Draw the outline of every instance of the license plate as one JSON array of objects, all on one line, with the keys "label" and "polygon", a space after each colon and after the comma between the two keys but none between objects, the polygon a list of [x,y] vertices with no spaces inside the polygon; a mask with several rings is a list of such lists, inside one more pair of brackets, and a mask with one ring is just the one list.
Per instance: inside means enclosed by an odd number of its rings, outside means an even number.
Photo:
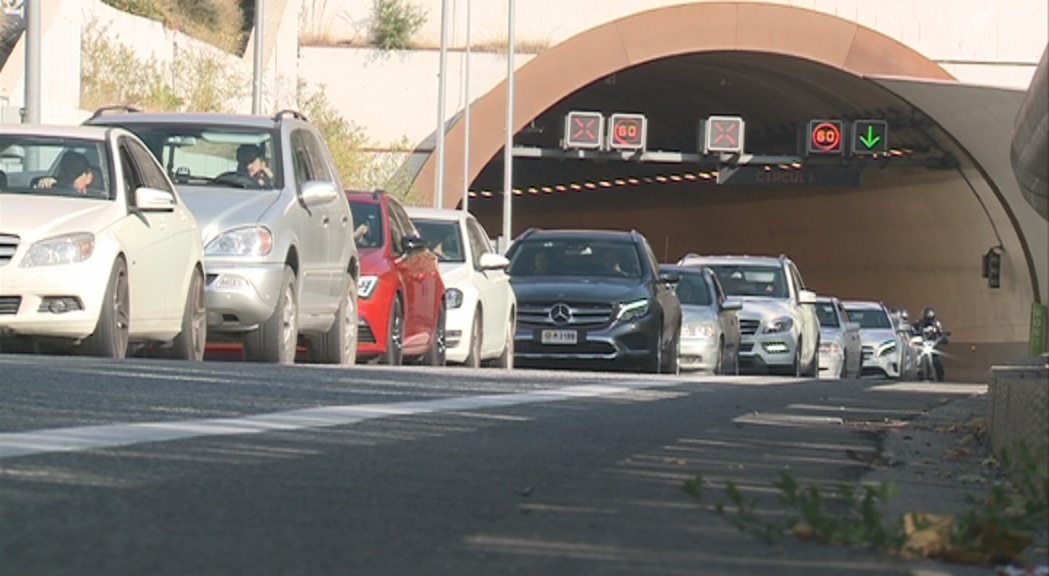
[{"label": "license plate", "polygon": [[541,336],[541,344],[564,345],[573,345],[577,343],[578,336],[576,331],[572,330],[543,330]]}]

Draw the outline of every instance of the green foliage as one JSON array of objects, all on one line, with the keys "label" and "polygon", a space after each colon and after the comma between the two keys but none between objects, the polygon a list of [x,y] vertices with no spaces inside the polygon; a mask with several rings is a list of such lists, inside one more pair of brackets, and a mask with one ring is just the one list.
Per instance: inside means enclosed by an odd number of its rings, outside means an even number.
[{"label": "green foliage", "polygon": [[368,158],[362,150],[367,140],[363,129],[340,115],[330,102],[323,88],[309,88],[300,82],[298,98],[299,109],[319,131],[324,139],[340,174],[343,187],[349,189],[360,189],[365,172],[368,166]]},{"label": "green foliage", "polygon": [[411,47],[412,38],[421,28],[427,20],[427,13],[419,7],[409,3],[405,0],[377,0],[374,8],[371,32],[371,38],[374,45],[383,50],[403,50]]},{"label": "green foliage", "polygon": [[241,0],[103,0],[104,3],[131,14],[162,22],[168,28],[183,32],[227,51],[238,52],[242,46],[244,14],[241,5]]},{"label": "green foliage", "polygon": [[230,102],[245,95],[246,80],[213,55],[200,51],[189,50],[182,52],[170,67],[152,58],[145,60],[140,59],[129,46],[109,39],[107,33],[94,22],[88,22],[81,37],[81,108],[94,109],[109,105],[120,104],[156,111],[229,111]]}]

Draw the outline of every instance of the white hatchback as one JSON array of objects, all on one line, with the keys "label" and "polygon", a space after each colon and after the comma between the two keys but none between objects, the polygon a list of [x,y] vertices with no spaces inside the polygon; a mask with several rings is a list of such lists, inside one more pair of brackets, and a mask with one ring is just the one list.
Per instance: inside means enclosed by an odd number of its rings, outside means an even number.
[{"label": "white hatchback", "polygon": [[487,233],[482,226],[468,211],[407,207],[406,211],[417,229],[438,256],[441,276],[445,286],[447,362],[464,364],[471,367],[489,364],[497,367],[512,368],[516,310],[516,298],[505,270],[509,261],[493,250]]},{"label": "white hatchback", "polygon": [[203,359],[207,325],[201,236],[196,220],[185,207],[168,177],[143,143],[131,133],[121,129],[89,127],[4,126],[0,133],[0,350],[29,351],[43,346],[77,350],[90,355],[123,358],[130,347],[165,349],[175,358],[198,360]]}]

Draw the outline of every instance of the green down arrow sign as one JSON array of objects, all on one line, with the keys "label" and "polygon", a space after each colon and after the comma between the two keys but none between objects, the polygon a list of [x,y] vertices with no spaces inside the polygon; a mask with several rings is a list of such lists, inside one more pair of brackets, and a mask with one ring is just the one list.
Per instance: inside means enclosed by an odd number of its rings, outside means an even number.
[{"label": "green down arrow sign", "polygon": [[869,155],[882,153],[888,150],[887,142],[888,130],[887,122],[883,120],[858,120],[853,123],[852,154],[857,155]]}]

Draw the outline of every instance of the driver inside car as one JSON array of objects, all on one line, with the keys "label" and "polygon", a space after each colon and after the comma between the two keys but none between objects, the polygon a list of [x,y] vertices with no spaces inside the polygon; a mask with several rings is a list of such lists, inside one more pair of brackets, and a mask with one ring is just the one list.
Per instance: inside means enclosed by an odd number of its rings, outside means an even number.
[{"label": "driver inside car", "polygon": [[250,144],[243,144],[237,148],[237,165],[236,175],[250,180],[260,188],[272,188],[272,174],[266,164],[261,146]]}]

